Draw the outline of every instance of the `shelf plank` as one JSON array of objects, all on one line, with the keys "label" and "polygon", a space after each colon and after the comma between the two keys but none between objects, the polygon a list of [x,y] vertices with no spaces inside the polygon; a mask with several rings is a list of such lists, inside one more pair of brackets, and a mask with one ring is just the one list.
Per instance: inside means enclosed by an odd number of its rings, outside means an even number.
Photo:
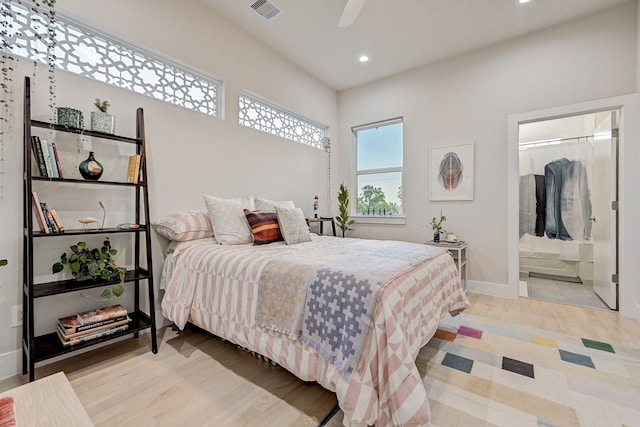
[{"label": "shelf plank", "polygon": [[31,126],[49,129],[71,133],[78,134],[123,142],[138,144],[142,143],[142,138],[134,138],[105,133],[101,132],[82,129],[71,128],[64,126],[47,122],[35,120],[31,120]]},{"label": "shelf plank", "polygon": [[[33,297],[37,298],[60,294],[111,285],[119,283],[117,280],[110,281],[84,280],[79,281],[74,279],[65,280],[35,284],[33,286]],[[124,282],[129,282],[137,280],[148,279],[150,275],[147,269],[138,269],[136,270],[130,270],[125,273]]]},{"label": "shelf plank", "polygon": [[107,181],[78,179],[68,178],[42,177],[44,176],[33,176],[30,178],[34,181],[43,181],[61,183],[68,183],[96,185],[110,185],[119,186],[140,187],[145,187],[145,182],[141,181],[137,183],[129,183],[122,181]]},{"label": "shelf plank", "polygon": [[129,313],[131,321],[127,330],[118,332],[107,336],[102,337],[86,342],[66,347],[63,346],[56,332],[51,333],[35,337],[34,341],[35,357],[34,363],[42,361],[80,349],[115,339],[116,338],[132,334],[151,327],[151,320],[149,316],[141,311]]},{"label": "shelf plank", "polygon": [[45,237],[49,237],[71,235],[82,235],[103,234],[126,233],[133,233],[144,232],[148,231],[148,227],[145,225],[140,225],[140,228],[130,229],[113,228],[95,229],[65,229],[65,231],[61,233],[44,233],[40,231],[36,231],[34,230],[32,234],[34,238]]}]

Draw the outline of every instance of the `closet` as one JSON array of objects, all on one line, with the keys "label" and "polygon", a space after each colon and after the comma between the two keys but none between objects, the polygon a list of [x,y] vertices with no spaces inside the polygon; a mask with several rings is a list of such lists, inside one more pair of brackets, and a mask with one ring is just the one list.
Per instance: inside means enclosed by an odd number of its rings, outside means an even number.
[{"label": "closet", "polygon": [[616,126],[617,112],[607,111],[524,124],[519,126],[519,201],[519,255],[521,288],[525,282],[528,296],[560,302],[604,308],[616,308],[615,282],[615,239],[615,212],[611,212],[611,200],[615,199]]}]

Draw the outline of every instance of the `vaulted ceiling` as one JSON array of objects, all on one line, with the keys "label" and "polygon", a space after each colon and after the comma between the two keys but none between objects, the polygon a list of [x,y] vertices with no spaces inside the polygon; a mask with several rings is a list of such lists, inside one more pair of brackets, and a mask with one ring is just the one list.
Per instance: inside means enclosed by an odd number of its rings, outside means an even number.
[{"label": "vaulted ceiling", "polygon": [[[337,26],[347,0],[270,0],[261,6],[263,10],[273,4],[280,12],[268,20],[251,7],[257,0],[200,0],[217,12],[319,79],[337,90],[347,89],[417,67],[461,54],[569,21],[622,3],[627,0],[533,0],[521,5],[518,0],[367,0],[354,23],[344,29]],[[363,54],[371,59],[366,63],[361,63],[358,59]]]}]

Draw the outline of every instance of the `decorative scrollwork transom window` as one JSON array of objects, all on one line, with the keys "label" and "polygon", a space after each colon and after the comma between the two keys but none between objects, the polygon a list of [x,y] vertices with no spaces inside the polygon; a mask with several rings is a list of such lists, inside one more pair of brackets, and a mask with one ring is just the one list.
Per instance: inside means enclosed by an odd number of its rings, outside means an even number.
[{"label": "decorative scrollwork transom window", "polygon": [[[130,45],[113,37],[102,34],[70,19],[56,14],[55,23],[54,63],[57,68],[173,104],[219,118],[221,81],[195,70],[175,63],[175,62]],[[3,10],[1,24],[12,31],[6,32],[10,39],[6,44],[7,53],[46,64],[48,55],[47,34],[47,16],[16,2],[2,2],[1,7],[10,9]]]},{"label": "decorative scrollwork transom window", "polygon": [[241,91],[239,98],[239,124],[251,128],[320,149],[325,149],[324,145],[328,127],[314,122],[284,109],[254,95]]}]

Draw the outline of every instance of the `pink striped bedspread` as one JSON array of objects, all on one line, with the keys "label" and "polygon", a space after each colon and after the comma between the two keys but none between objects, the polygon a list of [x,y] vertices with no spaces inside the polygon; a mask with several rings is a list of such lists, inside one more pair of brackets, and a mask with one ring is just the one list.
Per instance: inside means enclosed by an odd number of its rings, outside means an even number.
[{"label": "pink striped bedspread", "polygon": [[[268,357],[304,381],[315,381],[336,394],[339,404],[345,415],[344,425],[373,425],[377,426],[424,425],[431,419],[426,390],[415,363],[418,352],[434,334],[440,319],[448,312],[456,314],[468,307],[469,303],[460,285],[460,279],[452,259],[444,250],[429,247],[432,253],[428,259],[389,280],[378,295],[372,317],[372,324],[356,370],[349,376],[342,375],[337,367],[304,342],[257,326],[256,318],[259,282],[263,269],[272,260],[285,261],[289,258],[307,262],[316,256],[326,259],[332,251],[340,252],[350,239],[313,235],[311,242],[287,246],[279,243],[259,246],[245,245],[219,245],[212,239],[206,239],[177,248],[170,277],[164,277],[165,291],[161,304],[163,315],[181,328],[190,322],[216,335]],[[415,248],[424,251],[425,245],[421,245]]]}]

